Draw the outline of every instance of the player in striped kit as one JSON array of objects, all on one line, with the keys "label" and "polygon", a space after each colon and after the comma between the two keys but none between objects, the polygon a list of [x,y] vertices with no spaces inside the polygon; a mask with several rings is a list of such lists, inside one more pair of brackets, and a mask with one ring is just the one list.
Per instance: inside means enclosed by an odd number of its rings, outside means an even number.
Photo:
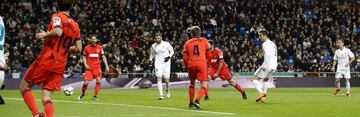
[{"label": "player in striped kit", "polygon": [[171,96],[169,86],[170,88],[170,77],[171,61],[170,59],[171,57],[174,53],[173,48],[169,42],[165,41],[162,40],[162,36],[161,33],[156,33],[155,37],[155,41],[156,41],[151,47],[151,52],[149,60],[152,61],[155,57],[155,74],[157,78],[157,82],[159,93],[160,95],[158,99],[161,100],[164,98],[163,93],[162,82],[162,78],[164,78],[166,83],[166,89],[167,95],[165,96],[169,97]]}]

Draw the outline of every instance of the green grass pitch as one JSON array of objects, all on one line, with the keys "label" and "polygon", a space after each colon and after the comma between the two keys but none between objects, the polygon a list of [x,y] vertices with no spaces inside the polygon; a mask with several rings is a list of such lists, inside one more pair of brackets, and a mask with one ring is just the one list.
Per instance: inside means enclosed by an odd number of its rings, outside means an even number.
[{"label": "green grass pitch", "polygon": [[[338,96],[332,96],[333,88],[282,88],[270,89],[265,104],[258,104],[254,102],[257,95],[255,89],[246,89],[248,93],[248,100],[243,100],[240,94],[234,88],[222,88],[218,89],[210,89],[210,101],[201,100],[202,110],[188,109],[188,94],[187,89],[172,89],[172,98],[166,98],[163,100],[157,100],[158,94],[157,89],[105,89],[100,91],[99,98],[101,100],[95,101],[91,100],[93,90],[88,90],[86,95],[84,101],[75,101],[80,92],[76,90],[73,96],[66,96],[61,92],[55,92],[53,98],[56,110],[54,114],[58,117],[140,117],[187,117],[191,116],[196,117],[206,117],[210,116],[223,117],[360,117],[360,88],[352,88],[352,93],[351,97],[345,97],[345,87]],[[0,106],[0,117],[28,117],[32,115],[22,100],[18,90],[0,90],[0,94],[5,98],[6,104]],[[40,95],[40,90],[33,91],[39,100]],[[38,99],[38,108],[42,111],[42,104]]]}]

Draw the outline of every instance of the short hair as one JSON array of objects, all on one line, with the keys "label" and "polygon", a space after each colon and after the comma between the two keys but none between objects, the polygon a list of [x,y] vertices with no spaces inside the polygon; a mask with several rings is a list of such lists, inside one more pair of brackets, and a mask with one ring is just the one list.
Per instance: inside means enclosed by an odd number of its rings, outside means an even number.
[{"label": "short hair", "polygon": [[212,40],[208,40],[208,41],[210,45],[214,45],[214,41]]},{"label": "short hair", "polygon": [[258,31],[258,33],[263,35],[268,36],[269,34],[269,32],[265,30],[262,30]]},{"label": "short hair", "polygon": [[59,10],[62,11],[70,11],[70,10],[73,6],[75,2],[75,0],[58,0],[57,2]]},{"label": "short hair", "polygon": [[200,36],[200,34],[201,30],[199,26],[194,26],[191,28],[191,32],[192,36]]}]

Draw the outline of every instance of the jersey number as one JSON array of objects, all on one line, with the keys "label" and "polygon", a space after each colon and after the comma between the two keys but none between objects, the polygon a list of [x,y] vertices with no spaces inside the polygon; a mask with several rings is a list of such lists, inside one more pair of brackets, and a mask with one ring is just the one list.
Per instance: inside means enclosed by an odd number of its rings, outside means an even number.
[{"label": "jersey number", "polygon": [[194,48],[193,55],[195,55],[199,56],[200,54],[198,45],[194,45]]},{"label": "jersey number", "polygon": [[71,36],[64,36],[64,33],[60,38],[60,40],[58,44],[58,50],[57,48],[58,53],[61,45],[63,48],[67,48],[66,49],[63,54],[64,55],[66,55],[68,52],[70,48],[73,43],[72,40],[73,40]]}]

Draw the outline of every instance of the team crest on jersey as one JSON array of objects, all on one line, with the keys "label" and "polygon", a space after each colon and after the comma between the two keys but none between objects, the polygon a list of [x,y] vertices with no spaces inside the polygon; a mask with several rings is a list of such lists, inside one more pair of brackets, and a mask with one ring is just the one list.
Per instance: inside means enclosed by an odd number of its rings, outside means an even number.
[{"label": "team crest on jersey", "polygon": [[58,17],[54,17],[54,19],[53,26],[57,26],[61,24],[61,19]]},{"label": "team crest on jersey", "polygon": [[98,53],[101,51],[98,49],[95,51]]}]

